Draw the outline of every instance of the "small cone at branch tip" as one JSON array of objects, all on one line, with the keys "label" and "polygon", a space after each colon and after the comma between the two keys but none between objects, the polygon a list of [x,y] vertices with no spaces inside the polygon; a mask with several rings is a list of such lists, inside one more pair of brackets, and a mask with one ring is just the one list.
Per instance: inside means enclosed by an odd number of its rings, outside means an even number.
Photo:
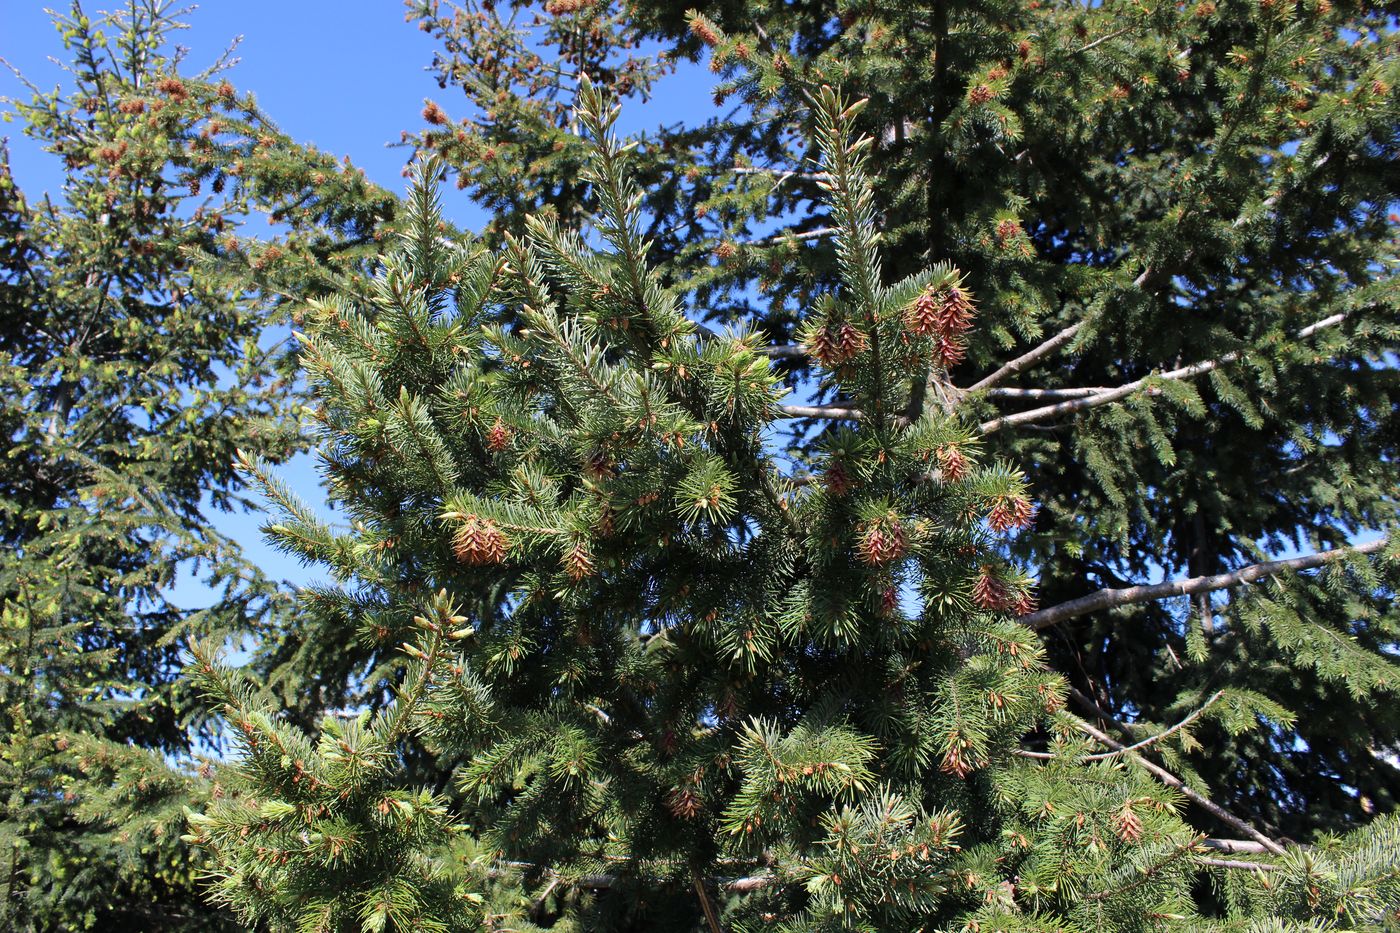
[{"label": "small cone at branch tip", "polygon": [[703,16],[697,15],[691,19],[689,26],[690,32],[707,46],[715,46],[720,42],[721,38],[714,26]]},{"label": "small cone at branch tip", "polygon": [[595,573],[595,562],[592,554],[584,541],[575,541],[565,553],[562,562],[567,575],[572,581],[577,582]]},{"label": "small cone at branch tip", "polygon": [[970,469],[970,464],[966,457],[955,444],[941,445],[936,449],[935,456],[943,479],[948,482],[960,482],[968,476]]},{"label": "small cone at branch tip", "polygon": [[490,451],[497,453],[505,451],[509,446],[513,435],[511,429],[504,424],[503,419],[497,418],[495,422],[487,434],[487,446]]},{"label": "small cone at branch tip", "polygon": [[1034,522],[1035,508],[1025,497],[1018,495],[1011,496],[997,496],[988,515],[988,522],[992,529],[998,533],[1003,533],[1013,529],[1023,529],[1028,527]]},{"label": "small cone at branch tip", "polygon": [[859,556],[864,563],[873,566],[880,566],[891,563],[901,558],[907,553],[908,543],[905,531],[898,518],[890,516],[884,516],[866,524],[861,534],[858,547]]},{"label": "small cone at branch tip", "polygon": [[1122,841],[1129,843],[1136,842],[1143,834],[1143,827],[1141,819],[1135,814],[1130,805],[1125,805],[1113,818],[1114,831]]},{"label": "small cone at branch tip", "polygon": [[503,561],[509,547],[509,541],[494,521],[472,515],[467,517],[453,539],[453,549],[455,557],[462,563],[475,566],[498,564]]}]

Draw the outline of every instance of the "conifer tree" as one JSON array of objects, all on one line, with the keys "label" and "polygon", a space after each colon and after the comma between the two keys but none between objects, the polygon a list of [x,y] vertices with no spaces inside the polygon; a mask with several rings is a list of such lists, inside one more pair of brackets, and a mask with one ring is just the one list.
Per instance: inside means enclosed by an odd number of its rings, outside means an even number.
[{"label": "conifer tree", "polygon": [[[300,279],[307,290],[374,250],[373,231],[396,201],[325,156],[294,145],[222,75],[225,62],[192,74],[169,40],[180,24],[171,3],[144,2],[93,19],[77,4],[54,20],[70,58],[69,87],[6,102],[31,138],[65,165],[63,191],[27,199],[0,157],[0,342],[5,360],[0,412],[5,440],[0,466],[0,856],[0,925],[12,930],[205,929],[233,924],[204,905],[194,885],[199,867],[180,838],[183,806],[206,799],[209,787],[192,755],[217,746],[217,729],[199,695],[180,679],[180,641],[191,632],[242,634],[266,625],[286,600],[209,525],[209,510],[241,508],[245,500],[231,460],[239,447],[279,460],[304,444],[291,409],[294,371],[278,326],[277,282]],[[259,208],[286,222],[288,232],[274,242],[251,243],[239,228]],[[201,612],[171,589],[182,574],[200,576],[212,593]]]},{"label": "conifer tree", "polygon": [[[1174,771],[1205,716],[1240,734],[1289,714],[1267,698],[1225,682],[1173,726],[1114,735],[1065,706],[1076,694],[1036,631],[1078,614],[1182,592],[1171,584],[1036,609],[1034,577],[1049,571],[1024,559],[1036,511],[1025,475],[987,449],[1002,426],[980,419],[953,379],[991,322],[977,275],[941,261],[896,278],[889,274],[860,103],[817,85],[804,100],[819,161],[812,168],[831,225],[835,282],[816,286],[792,338],[827,404],[790,405],[764,331],[700,324],[665,257],[655,255],[613,100],[583,78],[576,117],[591,152],[582,179],[596,207],[591,231],[570,230],[549,214],[528,218],[498,246],[442,233],[436,160],[421,161],[402,230],[370,287],[311,302],[303,355],[316,395],[327,479],[352,524],[336,531],[290,494],[256,456],[244,464],[278,510],[268,530],[287,551],[327,567],[331,582],[306,594],[301,611],[351,627],[394,704],[323,722],[314,740],[266,711],[264,701],[204,643],[196,648],[198,675],[228,715],[244,752],[217,801],[190,817],[190,840],[213,851],[217,894],[247,921],[288,929],[1088,930],[1380,928],[1400,910],[1400,823],[1385,815],[1345,836],[1290,847],[1216,802],[1198,776]],[[1396,542],[1384,539],[1211,579],[1211,588],[1288,575],[1287,599],[1344,591],[1376,630],[1349,642],[1292,644],[1323,673],[1356,672],[1356,694],[1371,698],[1395,682],[1382,611],[1394,586]],[[1322,321],[1212,362],[1211,371],[1254,353],[1285,361],[1343,349]],[[1362,334],[1389,334],[1374,295],[1345,297]],[[785,446],[781,424],[794,417],[832,425]],[[1076,394],[1087,410],[1127,397],[1136,387]],[[1206,836],[1193,807],[1242,838]],[[1172,396],[1184,373],[1144,383]]]}]

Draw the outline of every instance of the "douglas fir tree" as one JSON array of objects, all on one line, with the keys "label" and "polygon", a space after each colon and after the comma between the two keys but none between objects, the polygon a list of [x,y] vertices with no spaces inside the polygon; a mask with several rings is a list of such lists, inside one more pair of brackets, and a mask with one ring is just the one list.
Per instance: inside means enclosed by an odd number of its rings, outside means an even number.
[{"label": "douglas fir tree", "polygon": [[[1284,707],[1224,679],[1170,727],[1100,726],[1065,705],[1079,695],[1037,633],[1087,613],[1327,566],[1274,592],[1279,603],[1350,592],[1356,631],[1324,642],[1321,622],[1299,620],[1290,644],[1267,609],[1240,610],[1237,639],[1265,638],[1331,674],[1354,669],[1354,694],[1373,700],[1400,672],[1385,654],[1396,545],[1383,539],[1179,585],[1112,590],[1038,610],[1033,578],[1053,568],[1021,560],[1037,511],[1023,473],[988,450],[1011,427],[1050,415],[978,419],[987,394],[958,387],[970,356],[982,364],[1005,314],[1000,293],[990,321],[978,274],[937,261],[896,277],[886,265],[881,209],[868,173],[874,139],[858,132],[864,106],[814,82],[803,100],[818,159],[803,170],[821,190],[836,275],[817,285],[782,351],[767,330],[699,324],[682,271],[655,254],[612,99],[583,78],[575,117],[591,152],[582,178],[595,227],[580,233],[549,211],[502,232],[500,246],[443,235],[434,159],[421,162],[402,232],[370,289],[311,302],[304,342],[327,478],[352,525],[337,532],[294,498],[255,456],[245,462],[280,512],[268,530],[289,552],[327,567],[334,581],[305,593],[299,611],[313,629],[353,630],[369,667],[362,697],[393,689],[395,703],[329,716],[313,739],[268,713],[248,680],[220,666],[210,643],[196,648],[196,671],[224,708],[245,754],[208,808],[190,815],[189,839],[216,856],[216,894],[248,922],[278,929],[1085,930],[1381,927],[1400,907],[1399,825],[1390,815],[1302,848],[1270,834],[1215,800],[1206,783],[1177,767],[1202,719],[1241,733],[1291,721]],[[1257,371],[1356,354],[1348,340],[1390,335],[1379,288],[1356,288],[1339,320],[1279,313],[1258,340],[1150,379],[1126,371],[1104,388],[1045,391],[1063,415],[1166,395],[1191,413],[1205,407],[1187,380],[1246,362]],[[789,404],[774,354],[801,360],[822,405]],[[1100,339],[1129,339],[1126,321],[1094,308]],[[1178,662],[1204,667],[1211,647],[1196,636]],[[988,386],[1048,355],[1045,349],[1013,360]],[[793,418],[826,426],[781,443]],[[716,46],[728,41],[705,19],[694,30]],[[756,67],[757,86],[788,79]]]}]

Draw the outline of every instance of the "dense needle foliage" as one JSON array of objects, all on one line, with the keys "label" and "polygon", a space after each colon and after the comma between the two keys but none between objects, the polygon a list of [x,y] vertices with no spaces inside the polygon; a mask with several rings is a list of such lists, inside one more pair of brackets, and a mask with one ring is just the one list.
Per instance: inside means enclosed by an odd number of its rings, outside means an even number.
[{"label": "dense needle foliage", "polygon": [[[1397,491],[1397,36],[1392,6],[1331,0],[1208,0],[1182,4],[723,0],[696,11],[649,0],[407,0],[407,18],[441,44],[430,69],[443,93],[424,103],[413,188],[401,202],[325,154],[294,144],[215,69],[194,75],[168,40],[180,13],[159,0],[93,22],[78,4],[59,18],[75,86],[10,105],[67,170],[62,199],[26,199],[0,170],[0,341],[4,342],[0,690],[4,923],[17,929],[234,927],[317,930],[1064,930],[1393,928],[1400,910]],[[289,601],[211,527],[209,510],[239,507],[249,479],[269,498],[271,539],[326,577]],[[676,63],[716,73],[715,115],[663,108],[665,124],[623,139],[617,102],[661,94]],[[304,444],[304,410],[344,525],[320,517],[277,479],[275,463]],[[492,214],[477,236],[443,221],[442,197],[471,198]],[[181,571],[201,572],[217,597],[192,612],[172,592]],[[230,639],[253,635],[245,670],[220,660]],[[256,211],[283,225],[261,242],[239,228]],[[284,340],[291,306],[304,380]],[[230,763],[196,764],[229,736]]]}]

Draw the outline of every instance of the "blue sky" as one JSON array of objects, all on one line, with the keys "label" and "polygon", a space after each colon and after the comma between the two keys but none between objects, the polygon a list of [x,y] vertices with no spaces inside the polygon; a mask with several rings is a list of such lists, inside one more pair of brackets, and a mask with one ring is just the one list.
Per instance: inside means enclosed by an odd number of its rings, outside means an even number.
[{"label": "blue sky", "polygon": [[[409,150],[389,146],[405,130],[424,126],[420,112],[425,98],[434,98],[451,113],[460,106],[460,91],[439,89],[428,69],[435,49],[434,39],[403,20],[403,5],[395,0],[212,0],[186,16],[191,28],[178,34],[177,43],[190,48],[185,70],[198,71],[208,66],[239,36],[238,63],[228,76],[241,90],[255,92],[265,111],[292,137],[338,155],[347,155],[376,182],[395,191],[403,189],[402,170]],[[42,89],[63,83],[64,71],[48,58],[64,56],[60,37],[44,7],[68,8],[64,0],[0,0],[0,55]],[[711,74],[693,64],[662,80],[649,104],[627,106],[620,125],[625,130],[659,122],[702,120],[714,112]],[[261,541],[259,515],[216,515],[217,529],[239,541],[269,575],[302,584],[321,575],[319,568],[302,568]],[[19,124],[0,125],[0,134],[9,138],[15,179],[31,198],[46,190],[57,194],[62,182],[60,163],[23,138]],[[319,505],[323,502],[311,456],[302,456],[279,471],[306,501]],[[485,216],[463,194],[447,187],[443,197],[451,220],[466,228],[479,228]],[[6,69],[0,72],[0,96],[27,97],[24,86]],[[178,596],[185,605],[200,602],[202,587],[185,584]],[[119,0],[91,0],[83,6],[90,16],[119,4]]]}]

